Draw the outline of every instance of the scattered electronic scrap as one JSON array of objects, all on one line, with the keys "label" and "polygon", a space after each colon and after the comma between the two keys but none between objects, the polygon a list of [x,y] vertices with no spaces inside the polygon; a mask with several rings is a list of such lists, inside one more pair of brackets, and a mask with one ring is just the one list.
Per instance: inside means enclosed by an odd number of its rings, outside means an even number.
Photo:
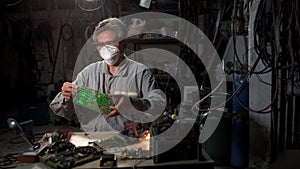
[{"label": "scattered electronic scrap", "polygon": [[88,162],[99,159],[103,153],[103,149],[93,142],[90,143],[86,146],[75,146],[70,140],[72,133],[71,131],[66,131],[56,130],[53,132],[44,134],[44,135],[40,142],[42,145],[46,145],[46,150],[44,150],[42,154],[39,155],[39,160],[45,164],[53,168],[60,169],[68,169]]},{"label": "scattered electronic scrap", "polygon": [[69,142],[55,142],[55,144],[51,145],[49,149],[44,154],[39,157],[40,161],[53,168],[60,169],[68,169],[82,164],[88,162],[95,160],[100,158],[101,154],[103,154],[103,151],[99,151],[99,148],[94,147],[94,145],[91,145],[79,147],[74,147],[76,146]]}]

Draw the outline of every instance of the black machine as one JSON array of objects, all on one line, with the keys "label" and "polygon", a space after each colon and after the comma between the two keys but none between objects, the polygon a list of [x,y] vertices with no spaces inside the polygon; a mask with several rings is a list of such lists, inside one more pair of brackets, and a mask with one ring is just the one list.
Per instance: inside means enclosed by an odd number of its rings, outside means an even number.
[{"label": "black machine", "polygon": [[[161,141],[156,141],[156,139],[152,139],[154,140],[151,144],[151,148],[154,154],[158,154],[153,157],[153,162],[156,163],[168,162],[172,161],[191,160],[200,160],[203,158],[202,155],[202,146],[199,142],[198,144],[199,132],[199,127],[197,122],[195,122],[194,127],[191,128],[190,132],[186,135],[184,139],[182,140],[172,148],[169,150],[163,153],[157,153],[161,148],[167,146],[163,144],[169,144],[175,139],[171,137],[173,136],[162,138],[166,140],[167,141],[159,140]],[[151,129],[151,136],[154,136],[159,134],[163,132],[169,128],[173,123],[174,121],[171,117],[167,116],[164,116],[152,124]],[[181,125],[185,125],[184,123]]]}]

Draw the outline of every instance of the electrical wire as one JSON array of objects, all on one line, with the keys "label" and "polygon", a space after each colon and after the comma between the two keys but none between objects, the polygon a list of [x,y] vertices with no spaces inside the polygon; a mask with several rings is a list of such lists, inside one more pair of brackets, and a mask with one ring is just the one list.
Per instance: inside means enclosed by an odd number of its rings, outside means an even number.
[{"label": "electrical wire", "polygon": [[[79,1],[81,0],[76,0],[76,4],[81,10],[89,12],[95,11],[101,9],[99,8],[103,8],[103,3],[98,3],[101,4],[97,6],[97,7],[89,9],[84,7],[81,5],[80,5]],[[99,0],[98,0],[93,1],[91,2],[97,2],[95,1],[100,2]],[[88,0],[84,0],[87,2],[88,2]]]},{"label": "electrical wire", "polygon": [[101,7],[102,17],[103,19],[106,18],[105,15],[105,8],[104,10],[105,1],[102,1],[102,9]]},{"label": "electrical wire", "polygon": [[15,6],[22,2],[24,0],[17,0],[18,1],[11,3],[5,5],[8,7]]},{"label": "electrical wire", "polygon": [[[22,141],[18,140],[18,139],[22,137],[20,135],[19,135],[17,136],[16,136],[10,139],[9,142],[11,144],[21,144],[27,142],[22,138]],[[34,134],[35,139],[39,140],[36,138],[42,138],[40,137],[44,135],[44,133],[36,133],[38,134]]]},{"label": "electrical wire", "polygon": [[[243,76],[243,70],[244,70],[246,66],[245,66],[246,64],[241,62],[241,61],[238,55],[236,48],[236,33],[238,32],[234,30],[235,26],[232,27],[233,43],[234,54],[233,61],[233,65],[239,64],[240,66],[241,64],[241,68],[238,69],[241,69],[240,75]],[[234,97],[243,108],[249,111],[255,112],[259,112],[261,113],[270,107],[273,103],[273,100],[269,105],[262,109],[257,111],[252,109],[248,106],[247,106],[240,100],[238,92],[234,92]],[[232,74],[233,80],[233,89],[235,89],[236,83],[235,84],[236,79],[235,77],[235,73]],[[245,78],[242,81],[243,86],[246,82],[246,80],[247,76],[251,74],[250,70],[249,72]],[[237,19],[236,13],[235,11],[232,21],[234,24],[235,22],[236,17]],[[257,65],[259,60],[260,60],[259,57],[258,57],[256,65]],[[241,88],[242,85],[237,89],[241,90],[242,86]],[[253,69],[252,67],[252,70],[255,70],[255,68]],[[247,51],[246,49],[246,53],[248,53]],[[237,71],[236,69],[235,72]]]},{"label": "electrical wire", "polygon": [[56,66],[59,50],[61,40],[63,36],[63,31],[69,29],[70,36],[66,37],[65,36],[66,40],[70,40],[73,36],[73,32],[71,26],[68,24],[63,24],[60,28],[59,34],[57,42],[57,44],[56,48],[54,61],[52,69],[51,78],[51,83],[55,82],[54,81],[54,77]]},{"label": "electrical wire", "polygon": [[58,10],[58,1],[56,0],[54,0],[54,18],[52,22],[49,20],[53,19],[51,17],[51,0],[48,0],[47,5],[47,16],[48,24],[50,25],[51,29],[56,29],[58,24],[59,17]]},{"label": "electrical wire", "polygon": [[[222,107],[223,106],[235,96],[237,96],[238,92],[241,90],[244,85],[252,75],[256,67],[260,60],[260,59],[261,58],[257,57],[252,67],[251,68],[244,77],[242,81],[241,79],[242,82],[239,87],[235,90],[234,91],[229,98],[228,98],[222,103],[212,108],[204,109],[199,108],[199,104],[201,103],[211,95],[220,87],[222,81],[223,83],[224,79],[219,83],[215,89],[214,89],[208,94],[199,101],[195,103],[192,107],[192,112],[195,113],[199,113],[196,111],[209,111],[216,110]],[[276,99],[276,94],[272,100],[271,104],[270,104],[264,108],[260,110],[255,110],[248,108],[250,110],[254,112],[260,113],[260,112],[262,113],[272,105]],[[278,90],[277,88],[276,92]],[[245,108],[247,108],[246,105]],[[277,84],[276,86],[278,86]]]},{"label": "electrical wire", "polygon": [[248,106],[244,105],[246,104],[242,102],[238,95],[235,96],[235,97],[240,105],[245,109],[251,112],[260,113],[270,113],[270,110],[266,111],[268,109],[273,105],[276,100],[279,88],[278,85],[279,87],[278,80],[279,82],[278,78],[276,78],[275,91],[274,95],[271,101],[268,105],[263,108],[257,110],[253,109]]},{"label": "electrical wire", "polygon": [[[290,105],[295,105],[295,96],[300,96],[293,92],[295,86],[295,82],[299,81],[300,77],[295,76],[300,70],[298,70],[300,62],[300,36],[299,15],[300,17],[299,8],[299,0],[260,0],[254,22],[254,29],[253,33],[254,41],[254,47],[258,56],[265,67],[263,71],[254,72],[261,74],[267,73],[271,71],[275,84],[274,88],[272,90],[272,100],[273,104],[271,116],[271,135],[274,140],[274,145],[272,149],[276,157],[278,143],[283,144],[282,148],[286,148],[288,139],[293,140],[294,133],[289,135],[288,130],[292,130],[288,123],[294,123],[290,126],[296,126],[293,124],[297,121],[294,116],[288,117],[295,112],[294,108],[290,110]],[[290,95],[294,98],[291,100],[288,95]]]},{"label": "electrical wire", "polygon": [[259,74],[255,74],[259,82],[260,82],[266,85],[271,86],[272,86],[272,84],[265,81],[261,78]]},{"label": "electrical wire", "polygon": [[[278,80],[276,77],[275,93],[273,98],[272,99],[270,104],[269,104],[265,107],[261,109],[257,110],[255,110],[251,108],[241,101],[241,100],[238,93],[234,92],[235,93],[235,97],[239,104],[246,110],[257,113],[268,113],[271,111],[264,112],[272,106],[275,101],[277,97],[278,87]],[[234,27],[233,25],[233,30],[232,35],[233,33],[234,52],[233,63],[234,61],[233,65],[236,65],[235,59],[237,59],[238,63],[239,64],[243,65],[240,60],[236,50],[236,45],[235,40],[236,30],[235,32]],[[249,73],[250,76],[249,77],[250,79],[251,73],[252,75],[254,71],[256,66],[258,63],[262,58],[261,59],[258,55],[258,59],[257,59],[254,64],[255,66],[252,67],[251,71],[249,71],[246,77],[247,77]],[[233,87],[234,89],[236,85],[235,80],[235,73],[232,74],[233,78]],[[244,84],[246,79],[245,79],[241,82]],[[270,60],[270,63],[272,63],[272,57]],[[271,70],[273,69],[269,69],[269,71]],[[239,90],[242,88],[238,88]],[[234,20],[233,21],[234,24]],[[254,67],[254,69],[252,68]],[[264,73],[266,73],[265,71]],[[243,67],[242,68],[243,70]]]},{"label": "electrical wire", "polygon": [[103,0],[103,4],[104,8],[102,9],[106,9],[107,15],[107,17],[112,17],[112,13],[111,2],[108,0]]},{"label": "electrical wire", "polygon": [[[199,108],[199,104],[201,103],[211,95],[218,89],[225,79],[224,79],[219,83],[215,89],[214,89],[208,94],[199,101],[195,103],[192,107],[192,112],[197,113],[199,113],[195,111],[210,111],[218,109],[222,107],[223,106],[235,96],[237,96],[239,91],[240,91],[246,82],[249,76],[250,78],[252,74],[253,74],[255,69],[261,58],[259,57],[257,57],[252,67],[246,74],[239,87],[235,90],[231,96],[222,103],[212,108],[204,109]],[[242,70],[248,70],[246,66],[241,61],[237,53],[236,46],[236,40],[235,42],[236,35],[235,37],[236,32],[234,28],[235,27],[234,25],[232,31],[233,35],[234,54],[233,60],[234,58],[234,63],[236,57],[238,61],[239,62],[237,63],[241,65]],[[237,14],[236,8],[235,8],[233,14],[234,12],[234,15],[232,19],[232,22],[235,23],[237,18],[236,12]],[[234,75],[236,73],[233,73],[233,81],[235,80]],[[237,1],[234,1],[235,6],[236,6]],[[236,64],[235,62],[234,64],[234,65]],[[235,69],[234,72],[236,72]],[[244,52],[247,53],[249,52]],[[262,110],[264,110],[263,108]],[[256,110],[255,112],[257,112]]]},{"label": "electrical wire", "polygon": [[0,156],[0,169],[5,169],[16,168],[17,166],[16,164],[18,155],[22,153],[12,153],[2,156]]},{"label": "electrical wire", "polygon": [[[261,74],[270,72],[272,70],[278,71],[284,69],[283,67],[288,60],[292,66],[288,71],[293,72],[294,67],[293,67],[296,63],[295,59],[299,52],[299,46],[297,46],[297,51],[294,51],[295,47],[294,48],[295,44],[299,44],[300,30],[299,25],[299,21],[298,2],[294,0],[285,1],[280,3],[279,1],[268,3],[268,0],[262,0],[259,5],[254,23],[254,46],[256,51],[258,55],[262,59],[262,63],[265,65],[265,69],[261,71],[255,73]],[[292,78],[290,73],[286,79],[281,79],[281,77],[277,77],[281,80],[287,80]],[[280,32],[278,32],[278,24],[281,27]],[[278,17],[280,17],[281,21],[278,21]],[[288,18],[286,22],[284,18]],[[280,52],[278,48],[281,48]],[[279,34],[281,38],[279,39]],[[282,38],[287,37],[289,38]]]},{"label": "electrical wire", "polygon": [[[255,61],[251,69],[251,70],[248,71],[246,76],[245,77],[242,81],[243,81],[240,86],[236,89],[232,95],[222,103],[212,108],[207,109],[203,109],[199,108],[199,105],[210,96],[216,92],[222,84],[222,83],[226,82],[225,81],[224,77],[215,88],[208,94],[202,98],[193,105],[191,109],[193,113],[198,113],[198,111],[209,111],[216,110],[220,108],[233,98],[233,97],[237,95],[237,94],[244,84],[247,81],[248,77],[252,75],[260,59],[259,56]],[[138,54],[146,55],[148,55],[142,52],[139,52],[128,49],[125,51],[134,52]],[[260,110],[256,110],[250,109],[254,112],[259,112]],[[261,110],[263,110],[268,109],[266,108],[265,108]],[[275,99],[276,98],[272,99],[275,100]],[[270,106],[269,104],[268,106]]]},{"label": "electrical wire", "polygon": [[[272,85],[263,81],[258,74],[264,74],[273,71],[275,76],[275,88],[274,92],[273,97],[270,104],[263,108],[259,110],[254,110],[245,105],[237,96],[237,100],[242,107],[249,111],[261,113],[270,108],[275,101],[278,96],[279,86],[279,81],[288,80],[293,78],[293,73],[297,64],[295,61],[295,53],[299,53],[299,51],[295,52],[293,47],[295,43],[292,42],[292,39],[299,39],[300,35],[299,21],[298,14],[298,2],[293,0],[292,3],[288,2],[286,3],[291,5],[281,4],[281,1],[273,1],[268,5],[268,1],[264,0],[260,2],[257,12],[254,24],[254,47],[263,64],[265,65],[265,69],[261,71],[255,72],[259,81],[267,85]],[[279,77],[277,72],[284,69],[288,69],[290,72],[287,78]],[[287,28],[284,27],[284,21],[277,21],[280,19],[284,19],[285,16],[289,16]],[[284,32],[287,36],[287,40],[279,40],[279,34],[282,38]],[[284,11],[283,8],[291,8],[291,10]],[[291,11],[291,14],[285,14],[286,11]],[[295,31],[298,37],[293,37]],[[291,63],[286,66],[284,65],[290,61]],[[282,30],[279,29],[279,22]],[[290,29],[296,29],[294,31]]]},{"label": "electrical wire", "polygon": [[226,78],[223,78],[215,88],[208,94],[194,104],[191,109],[193,113],[197,114],[199,110],[200,111],[206,111],[215,110],[219,108],[221,108],[221,106],[222,106],[229,100],[227,100],[221,104],[211,109],[204,109],[198,108],[200,104],[201,103],[205,100],[210,96],[215,93],[224,82]]},{"label": "electrical wire", "polygon": [[262,0],[258,7],[256,17],[254,23],[254,48],[257,54],[261,59],[261,61],[265,67],[265,69],[258,71],[252,73],[264,74],[270,72],[272,69],[273,64],[272,60],[272,56],[273,55],[268,52],[272,47],[273,46],[270,46],[269,40],[273,38],[271,37],[267,38],[266,35],[270,35],[272,33],[269,33],[266,29],[266,28],[271,26],[269,22],[271,20],[270,17],[272,18],[272,13],[269,11],[265,12],[266,5],[266,1]]},{"label": "electrical wire", "polygon": [[[234,16],[232,18],[232,24],[233,22],[232,31],[232,36],[233,34],[232,38],[234,53],[233,58],[236,58],[238,62],[238,63],[241,67],[241,71],[246,70],[246,71],[248,70],[246,64],[245,64],[241,61],[236,48],[236,38],[235,23],[237,20],[237,8],[236,10],[237,6],[237,0],[235,0],[234,3]],[[246,50],[245,53],[248,53],[248,50]]]}]

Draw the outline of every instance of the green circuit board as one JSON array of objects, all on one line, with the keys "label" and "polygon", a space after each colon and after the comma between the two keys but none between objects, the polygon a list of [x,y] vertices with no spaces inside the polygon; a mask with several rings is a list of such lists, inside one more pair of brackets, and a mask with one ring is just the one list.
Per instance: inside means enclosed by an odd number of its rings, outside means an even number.
[{"label": "green circuit board", "polygon": [[91,110],[101,113],[106,115],[110,113],[110,106],[113,105],[112,98],[108,95],[100,91],[92,89],[82,85],[79,85],[78,88],[76,95],[74,99],[74,103],[84,107]]}]

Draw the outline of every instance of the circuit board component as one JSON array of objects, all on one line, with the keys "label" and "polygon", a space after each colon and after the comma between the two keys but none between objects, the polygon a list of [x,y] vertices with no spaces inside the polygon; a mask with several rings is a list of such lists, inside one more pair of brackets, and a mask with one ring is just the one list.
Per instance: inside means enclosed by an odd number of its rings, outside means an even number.
[{"label": "circuit board component", "polygon": [[111,112],[110,107],[113,103],[112,98],[108,95],[100,91],[92,89],[82,85],[79,85],[78,88],[76,95],[74,99],[74,103],[84,107],[91,110],[107,115],[108,114]]}]

